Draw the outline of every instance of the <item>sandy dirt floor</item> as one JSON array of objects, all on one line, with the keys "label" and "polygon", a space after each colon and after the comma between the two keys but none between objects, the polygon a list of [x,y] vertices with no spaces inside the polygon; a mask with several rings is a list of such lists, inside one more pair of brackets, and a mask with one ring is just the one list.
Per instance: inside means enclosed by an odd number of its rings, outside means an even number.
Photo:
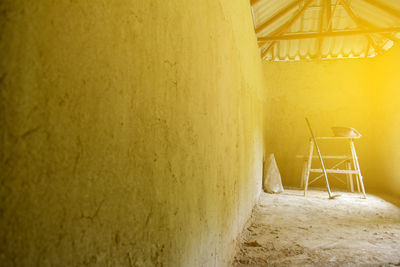
[{"label": "sandy dirt floor", "polygon": [[296,266],[400,266],[400,208],[376,196],[368,195],[366,200],[361,198],[360,194],[350,193],[340,193],[341,196],[333,200],[329,200],[326,192],[311,190],[307,198],[303,198],[303,191],[293,190],[287,190],[283,193],[274,195],[263,193],[257,205],[247,226],[239,238],[237,252],[233,262],[233,266]]}]

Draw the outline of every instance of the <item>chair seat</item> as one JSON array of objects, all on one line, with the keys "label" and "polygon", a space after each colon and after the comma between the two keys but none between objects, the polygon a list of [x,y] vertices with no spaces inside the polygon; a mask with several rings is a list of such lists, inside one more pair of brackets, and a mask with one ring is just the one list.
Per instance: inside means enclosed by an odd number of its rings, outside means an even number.
[{"label": "chair seat", "polygon": [[356,138],[360,138],[361,136],[361,135],[356,129],[349,127],[333,127],[331,128],[335,136],[338,137]]},{"label": "chair seat", "polygon": [[[323,155],[322,158],[325,159],[350,159],[348,160],[352,159],[352,157],[347,155]],[[298,158],[306,160],[308,159],[308,156],[304,155],[297,155],[296,158]],[[320,158],[316,155],[314,155],[313,158]]]},{"label": "chair seat", "polygon": [[[356,170],[350,170],[334,169],[326,169],[326,172],[329,173],[346,174],[358,174],[358,171]],[[323,173],[323,170],[321,169],[310,169],[310,172],[321,173]]]}]

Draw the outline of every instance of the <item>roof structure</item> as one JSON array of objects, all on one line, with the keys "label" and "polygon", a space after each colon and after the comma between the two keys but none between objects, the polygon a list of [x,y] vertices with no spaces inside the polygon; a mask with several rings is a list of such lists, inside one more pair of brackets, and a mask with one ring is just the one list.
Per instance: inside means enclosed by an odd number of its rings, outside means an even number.
[{"label": "roof structure", "polygon": [[256,35],[262,58],[271,61],[289,61],[313,59],[348,58],[373,57],[387,50],[400,40],[400,0],[251,0],[252,13]]}]

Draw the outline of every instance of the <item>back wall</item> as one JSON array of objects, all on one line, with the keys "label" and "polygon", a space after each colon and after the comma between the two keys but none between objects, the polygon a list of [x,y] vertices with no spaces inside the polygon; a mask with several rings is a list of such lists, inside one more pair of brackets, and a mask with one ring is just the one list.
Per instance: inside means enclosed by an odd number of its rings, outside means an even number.
[{"label": "back wall", "polygon": [[[374,59],[340,59],[334,60],[299,62],[264,62],[263,68],[267,86],[267,104],[264,121],[265,125],[265,136],[267,153],[275,153],[278,166],[281,172],[284,185],[289,186],[300,186],[302,163],[295,155],[307,155],[308,151],[310,134],[304,118],[308,117],[317,136],[332,136],[331,126],[348,126],[356,129],[364,136],[355,143],[359,157],[361,170],[364,175],[367,190],[376,187],[376,178],[370,175],[370,159],[372,150],[373,130],[370,118],[375,113],[374,96],[374,89],[371,85],[371,80],[368,76],[370,70],[373,66]],[[342,155],[350,152],[348,144],[320,141],[322,153],[332,153]],[[322,179],[316,186],[325,186]],[[333,182],[337,187],[341,184]]]}]

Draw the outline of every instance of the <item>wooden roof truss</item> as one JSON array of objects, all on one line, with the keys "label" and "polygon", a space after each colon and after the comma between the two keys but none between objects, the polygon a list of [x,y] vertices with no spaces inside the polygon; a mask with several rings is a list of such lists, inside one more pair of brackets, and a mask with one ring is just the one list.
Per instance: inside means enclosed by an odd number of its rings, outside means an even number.
[{"label": "wooden roof truss", "polygon": [[[262,23],[257,27],[255,23],[255,33],[259,35],[263,30],[286,15],[297,7],[298,8],[288,20],[272,32],[265,36],[258,36],[257,40],[260,48],[262,57],[264,60],[268,52],[272,52],[272,60],[274,57],[273,50],[279,40],[286,40],[317,39],[318,50],[317,57],[321,58],[320,50],[324,39],[328,37],[349,36],[363,35],[368,41],[367,49],[364,54],[368,57],[368,52],[372,46],[377,54],[385,51],[380,43],[375,40],[374,35],[394,41],[398,41],[400,39],[395,35],[400,32],[400,27],[379,27],[365,19],[357,16],[348,2],[348,0],[295,0],[283,8],[277,13]],[[299,20],[304,13],[312,4],[314,4],[313,8],[319,8],[318,28],[318,32],[310,32],[288,33],[292,25]],[[349,17],[357,27],[353,29],[343,30],[333,30],[332,26],[336,10],[340,6],[343,8]],[[397,10],[377,0],[362,0],[369,4],[375,8],[385,12],[388,16],[392,16],[398,21],[400,26],[400,10]],[[252,7],[259,2],[272,0],[251,0],[250,2]],[[336,2],[332,6],[332,1]]]}]

